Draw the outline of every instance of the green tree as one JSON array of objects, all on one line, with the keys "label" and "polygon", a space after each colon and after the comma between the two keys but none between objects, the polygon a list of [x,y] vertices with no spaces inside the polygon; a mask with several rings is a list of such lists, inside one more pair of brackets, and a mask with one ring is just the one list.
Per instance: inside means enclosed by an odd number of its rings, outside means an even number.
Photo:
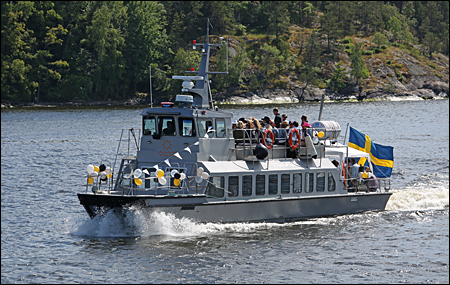
[{"label": "green tree", "polygon": [[124,58],[126,59],[126,74],[123,75],[128,83],[129,88],[135,94],[139,91],[149,91],[149,65],[152,64],[152,76],[156,79],[152,81],[153,89],[159,92],[167,91],[170,69],[167,65],[170,61],[173,53],[170,47],[169,36],[166,34],[165,25],[166,27],[164,6],[156,2],[136,1],[132,1],[127,4],[127,30],[125,36]]},{"label": "green tree", "polygon": [[33,32],[25,25],[32,12],[34,4],[31,2],[23,2],[13,3],[1,2],[2,23],[1,44],[1,66],[2,70],[1,75],[1,95],[2,99],[16,101],[29,102],[33,100],[34,94],[37,87],[38,83],[30,79],[32,70],[31,64],[33,57]]},{"label": "green tree", "polygon": [[271,33],[275,33],[276,39],[278,40],[280,35],[285,34],[288,30],[290,24],[288,8],[288,5],[286,1],[269,1],[265,6],[268,24],[268,31]]},{"label": "green tree", "polygon": [[351,62],[351,74],[354,78],[356,81],[356,85],[360,85],[362,79],[364,79],[368,78],[369,74],[369,72],[366,66],[365,62],[362,57],[362,51],[363,43],[359,43],[357,41],[352,49],[352,50],[350,58]]},{"label": "green tree", "polygon": [[373,37],[372,42],[379,46],[383,45],[387,45],[389,42],[385,34],[381,32],[376,32]]},{"label": "green tree", "polygon": [[87,26],[87,39],[90,45],[93,49],[93,59],[95,63],[95,69],[93,75],[94,91],[92,99],[96,101],[98,94],[103,95],[102,99],[115,98],[119,96],[120,89],[124,82],[123,77],[125,62],[122,51],[125,45],[124,30],[126,27],[126,12],[127,8],[123,6],[123,2],[96,2],[92,5],[93,13],[91,25]]},{"label": "green tree", "polygon": [[[244,77],[243,71],[247,69],[250,63],[250,61],[245,50],[245,42],[241,42],[236,48],[235,56],[230,56],[228,69],[229,73],[228,75],[215,75],[215,79],[213,81],[214,86],[218,89],[224,89],[230,87],[238,87],[244,83],[245,75]],[[217,71],[226,71],[226,54],[227,52],[225,46],[217,52],[216,58],[217,64]]]},{"label": "green tree", "polygon": [[215,33],[220,35],[228,32],[232,30],[233,26],[233,3],[229,1],[212,1],[210,4],[210,10],[209,14],[211,23],[213,23],[214,31]]},{"label": "green tree", "polygon": [[337,46],[337,39],[339,39],[342,33],[342,30],[340,30],[337,23],[337,19],[334,12],[332,11],[328,11],[324,13],[324,14],[320,19],[320,25],[319,32],[326,38],[327,42],[327,52],[331,54],[332,48]]},{"label": "green tree", "polygon": [[344,62],[340,61],[336,64],[336,67],[331,77],[327,82],[327,83],[326,87],[331,90],[338,93],[347,85],[346,80],[347,78],[345,68],[342,67],[343,63]]},{"label": "green tree", "polygon": [[441,39],[434,33],[428,31],[424,38],[424,45],[428,52],[429,57],[431,58],[433,53],[439,51],[442,47]]},{"label": "green tree", "polygon": [[260,54],[259,61],[259,66],[265,76],[272,77],[277,73],[279,69],[277,66],[278,62],[284,60],[282,59],[284,58],[280,57],[280,52],[276,47],[269,45],[267,43],[262,46],[260,46],[261,56]]}]

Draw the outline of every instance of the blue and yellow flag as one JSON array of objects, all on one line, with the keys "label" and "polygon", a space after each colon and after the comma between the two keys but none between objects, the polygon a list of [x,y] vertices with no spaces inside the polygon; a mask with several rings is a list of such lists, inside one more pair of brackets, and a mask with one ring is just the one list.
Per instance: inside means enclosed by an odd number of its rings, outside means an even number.
[{"label": "blue and yellow flag", "polygon": [[[350,131],[349,140],[348,146],[363,152],[369,153],[370,155],[373,168],[373,172],[377,178],[387,178],[391,176],[391,174],[394,162],[393,159],[393,147],[389,146],[380,145],[373,142],[371,140],[368,136],[350,127]],[[362,157],[358,163],[360,165],[364,165],[366,159]]]}]

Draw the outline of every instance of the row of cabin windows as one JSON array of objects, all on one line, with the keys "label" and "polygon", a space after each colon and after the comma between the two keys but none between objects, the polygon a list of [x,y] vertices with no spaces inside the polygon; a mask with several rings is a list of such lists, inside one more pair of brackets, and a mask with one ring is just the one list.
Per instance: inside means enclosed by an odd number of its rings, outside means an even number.
[{"label": "row of cabin windows", "polygon": [[225,120],[219,118],[215,119],[215,127],[212,119],[200,118],[197,119],[197,127],[195,127],[195,122],[193,118],[185,117],[178,117],[178,121],[176,125],[176,119],[172,116],[161,116],[155,117],[153,116],[143,117],[143,134],[146,135],[160,134],[163,136],[175,136],[179,135],[185,137],[205,137],[206,134],[210,138],[215,137],[222,138],[226,136],[226,127]]},{"label": "row of cabin windows", "polygon": [[[268,174],[268,182],[266,179],[266,175],[258,174],[255,178],[255,196],[261,196],[265,195],[266,187],[266,183],[268,183],[268,195],[276,195],[280,192],[282,194],[290,194],[291,178],[291,174]],[[252,185],[254,176],[250,175],[245,175],[241,176],[228,176],[228,197],[235,197],[239,196],[239,180],[241,179],[242,196],[245,197],[252,196]],[[318,172],[316,176],[316,180],[314,180],[314,173],[305,173],[305,179],[304,192],[309,193],[314,192],[314,183],[317,183],[316,192],[324,192],[326,180],[325,172]],[[216,177],[211,177],[206,192],[207,195],[218,197],[224,197],[225,179],[223,176],[214,176]],[[294,173],[292,176],[293,193],[301,193],[303,190],[302,173]],[[333,173],[328,173],[328,185],[327,189],[331,192],[336,190],[336,183],[332,174]],[[279,190],[278,183],[279,176],[281,180],[280,186]]]}]

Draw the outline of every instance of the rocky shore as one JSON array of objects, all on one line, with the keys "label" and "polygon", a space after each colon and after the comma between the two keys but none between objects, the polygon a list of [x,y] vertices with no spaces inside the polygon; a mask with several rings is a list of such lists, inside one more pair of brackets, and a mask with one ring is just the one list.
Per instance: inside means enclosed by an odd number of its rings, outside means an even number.
[{"label": "rocky shore", "polygon": [[[303,88],[294,81],[288,81],[287,85],[293,87],[289,89],[272,89],[258,90],[254,92],[244,92],[238,95],[223,94],[214,98],[219,102],[233,104],[252,104],[275,103],[284,103],[304,101],[320,101],[323,94],[325,99],[330,101],[373,100],[389,100],[393,101],[404,100],[441,99],[449,97],[449,58],[442,54],[437,54],[428,65],[418,60],[404,51],[397,48],[392,48],[387,55],[389,59],[374,56],[365,58],[366,65],[370,73],[367,86],[360,89],[356,86],[349,87],[339,93],[335,93],[330,90],[313,87],[306,88],[302,94]],[[344,63],[343,67],[350,71],[350,63],[346,54],[341,54]]]}]

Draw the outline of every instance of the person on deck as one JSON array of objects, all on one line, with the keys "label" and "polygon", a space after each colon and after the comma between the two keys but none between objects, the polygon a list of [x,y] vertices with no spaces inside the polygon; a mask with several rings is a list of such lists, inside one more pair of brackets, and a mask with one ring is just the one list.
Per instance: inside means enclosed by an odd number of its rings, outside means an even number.
[{"label": "person on deck", "polygon": [[168,135],[172,136],[175,135],[175,127],[173,122],[172,121],[168,121],[167,123],[167,127],[163,129],[163,135]]},{"label": "person on deck", "polygon": [[279,113],[278,108],[274,108],[273,111],[274,116],[275,114],[274,123],[277,128],[281,127],[280,126],[280,124],[282,120],[281,115]]}]

